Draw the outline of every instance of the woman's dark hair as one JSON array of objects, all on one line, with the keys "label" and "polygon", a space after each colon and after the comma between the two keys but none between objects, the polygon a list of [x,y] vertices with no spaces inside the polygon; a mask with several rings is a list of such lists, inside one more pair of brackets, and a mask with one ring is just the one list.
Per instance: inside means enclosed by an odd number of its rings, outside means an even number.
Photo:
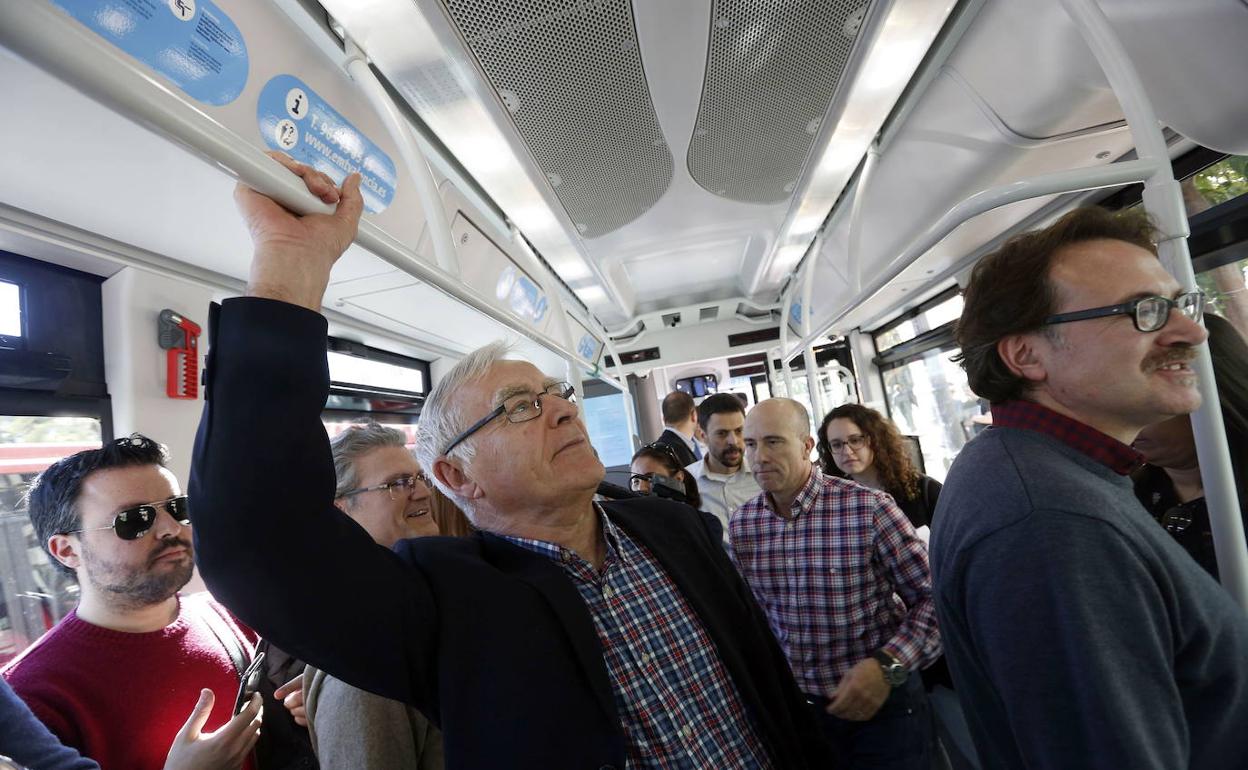
[{"label": "woman's dark hair", "polygon": [[683,476],[683,483],[688,504],[697,510],[701,510],[701,499],[696,479],[680,465],[679,461],[671,447],[664,444],[654,443],[637,450],[630,461],[630,464],[640,458],[644,457],[652,459],[660,463],[669,471],[668,475],[672,478],[678,480]]},{"label": "woman's dark hair", "polygon": [[1114,212],[1097,207],[1086,207],[1071,211],[1046,228],[1012,237],[1000,249],[977,262],[965,291],[963,311],[955,329],[956,340],[961,350],[954,358],[965,369],[971,390],[991,403],[1018,399],[1028,391],[1032,383],[1010,371],[997,352],[997,343],[1005,337],[1042,329],[1043,319],[1055,313],[1056,295],[1049,277],[1054,259],[1064,248],[1092,240],[1118,240],[1137,246],[1155,254],[1155,227],[1144,211],[1136,209]]},{"label": "woman's dark hair", "polygon": [[822,470],[829,475],[843,476],[847,475],[836,465],[827,437],[827,427],[833,419],[846,419],[857,425],[867,439],[874,458],[873,462],[884,490],[899,502],[916,499],[920,493],[920,483],[922,476],[910,458],[900,433],[893,423],[875,410],[859,404],[845,404],[830,411],[822,420],[816,441]]},{"label": "woman's dark hair", "polygon": [[[1208,342],[1225,429],[1232,460],[1235,468],[1242,506],[1248,499],[1245,479],[1239,477],[1241,473],[1248,472],[1248,343],[1230,321],[1207,312],[1204,316],[1204,322],[1209,334]],[[1247,516],[1248,511],[1240,511]]]}]

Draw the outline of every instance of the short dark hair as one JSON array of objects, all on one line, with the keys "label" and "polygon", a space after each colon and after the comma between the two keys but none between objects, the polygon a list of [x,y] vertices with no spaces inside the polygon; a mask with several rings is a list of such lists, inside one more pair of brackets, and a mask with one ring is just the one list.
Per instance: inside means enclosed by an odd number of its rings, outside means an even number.
[{"label": "short dark hair", "polygon": [[1031,387],[1032,383],[1010,371],[998,354],[997,343],[1003,338],[1040,329],[1044,319],[1055,313],[1056,291],[1050,280],[1051,269],[1056,256],[1067,247],[1094,240],[1118,240],[1140,247],[1156,255],[1154,242],[1156,229],[1146,213],[1138,209],[1114,212],[1097,207],[1083,207],[1067,213],[1047,228],[1022,234],[1009,239],[1000,249],[980,260],[973,270],[964,295],[964,306],[954,334],[961,351],[954,358],[966,371],[970,388],[978,395],[994,403],[1021,398]]},{"label": "short dark hair", "polygon": [[705,398],[697,407],[697,421],[701,428],[705,431],[713,414],[736,412],[745,415],[745,409],[740,399],[734,393],[716,393]]},{"label": "short dark hair", "polygon": [[81,527],[81,516],[76,507],[85,478],[95,471],[150,465],[164,467],[169,460],[166,447],[141,434],[134,433],[129,436],[107,443],[99,449],[85,450],[59,460],[40,473],[32,483],[27,493],[26,502],[29,516],[41,546],[54,566],[67,574],[76,574],[53,557],[48,547],[48,541],[54,535],[66,533]]},{"label": "short dark hair", "polygon": [[674,425],[682,422],[687,419],[695,407],[694,400],[690,394],[677,390],[666,395],[661,403],[662,421],[668,425]]}]

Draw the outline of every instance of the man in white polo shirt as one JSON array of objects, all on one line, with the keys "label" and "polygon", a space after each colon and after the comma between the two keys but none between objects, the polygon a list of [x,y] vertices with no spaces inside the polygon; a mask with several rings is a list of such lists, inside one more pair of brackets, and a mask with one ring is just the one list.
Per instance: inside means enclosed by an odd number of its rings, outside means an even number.
[{"label": "man in white polo shirt", "polygon": [[743,434],[745,419],[745,409],[740,399],[730,392],[710,395],[697,406],[698,424],[705,434],[707,451],[702,459],[687,466],[686,470],[696,478],[702,501],[702,509],[716,516],[722,524],[724,541],[728,542],[729,520],[740,506],[760,493],[761,489],[745,464]]}]

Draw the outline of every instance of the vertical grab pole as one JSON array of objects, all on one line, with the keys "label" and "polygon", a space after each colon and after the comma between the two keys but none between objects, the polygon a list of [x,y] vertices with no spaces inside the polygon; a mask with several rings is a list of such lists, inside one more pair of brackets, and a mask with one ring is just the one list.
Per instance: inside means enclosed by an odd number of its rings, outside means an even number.
[{"label": "vertical grab pole", "polygon": [[624,371],[621,359],[605,327],[601,327],[606,351],[610,354],[615,365],[617,379],[623,385],[624,403],[627,422],[630,428],[630,439],[637,439],[632,442],[634,452],[639,448],[640,436],[640,426],[634,410],[632,401],[633,395],[632,389],[628,384],[627,376]]},{"label": "vertical grab pole", "polygon": [[369,67],[365,53],[348,37],[344,42],[348,57],[345,66],[349,74],[381,117],[398,148],[414,185],[424,211],[437,266],[451,276],[459,276],[459,265],[444,207],[432,172],[406,121]]},{"label": "vertical grab pole", "polygon": [[[800,327],[804,340],[811,335],[813,287],[815,272],[815,266],[822,248],[823,238],[821,229],[814,239],[809,257],[802,274],[802,318]],[[816,427],[819,423],[825,411],[824,407],[822,389],[819,382],[819,374],[812,341],[804,347],[803,353],[808,385],[809,399],[813,413],[811,417]]]},{"label": "vertical grab pole", "polygon": [[780,332],[780,365],[786,391],[786,396],[792,399],[794,391],[792,375],[785,354],[788,340],[789,318],[793,293],[796,289],[797,281],[791,281],[790,285],[785,291],[782,307],[782,314]]},{"label": "vertical grab pole", "polygon": [[[1189,229],[1180,186],[1174,179],[1163,136],[1149,98],[1127,54],[1095,0],[1062,0],[1063,6],[1074,21],[1104,71],[1128,121],[1140,159],[1158,161],[1157,171],[1144,182],[1143,203],[1160,229],[1159,253],[1165,266],[1185,288],[1196,287],[1187,240]],[[1191,416],[1192,424],[1222,584],[1240,606],[1248,610],[1248,551],[1214,375],[1207,344],[1201,344],[1195,363],[1203,406]]]}]

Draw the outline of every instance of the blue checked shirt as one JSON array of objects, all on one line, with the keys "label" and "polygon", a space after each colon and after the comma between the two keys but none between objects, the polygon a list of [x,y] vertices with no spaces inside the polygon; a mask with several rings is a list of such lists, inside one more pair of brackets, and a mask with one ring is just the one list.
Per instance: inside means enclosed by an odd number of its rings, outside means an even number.
[{"label": "blue checked shirt", "polygon": [[611,681],[614,698],[628,742],[628,768],[772,768],[772,764],[756,725],[746,712],[738,692],[700,621],[652,554],[611,523],[604,510],[598,508],[606,545],[606,556],[601,572],[575,553],[554,543],[508,536],[509,541],[560,563],[579,591],[593,619]]},{"label": "blue checked shirt", "polygon": [[822,475],[818,467],[812,467],[810,477],[793,502],[790,520],[775,514],[766,491],[742,506],[732,520],[732,556],[765,613],[803,691],[829,697],[846,671],[885,646],[913,672],[930,664],[939,656],[940,647],[926,546],[890,496],[845,479]]}]

